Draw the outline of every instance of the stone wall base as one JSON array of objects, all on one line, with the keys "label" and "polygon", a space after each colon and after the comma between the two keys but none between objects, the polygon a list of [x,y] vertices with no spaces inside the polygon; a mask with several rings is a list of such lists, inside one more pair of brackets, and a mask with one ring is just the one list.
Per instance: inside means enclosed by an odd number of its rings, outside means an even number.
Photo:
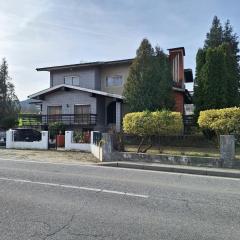
[{"label": "stone wall base", "polygon": [[229,166],[223,166],[223,161],[217,158],[207,157],[184,156],[176,156],[160,154],[158,155],[154,155],[142,153],[119,152],[117,152],[113,151],[115,152],[109,153],[109,154],[108,158],[103,161],[122,161],[137,162],[158,163],[162,164],[183,165],[193,166],[212,167],[218,167],[235,168],[240,169],[240,160],[233,160]]}]

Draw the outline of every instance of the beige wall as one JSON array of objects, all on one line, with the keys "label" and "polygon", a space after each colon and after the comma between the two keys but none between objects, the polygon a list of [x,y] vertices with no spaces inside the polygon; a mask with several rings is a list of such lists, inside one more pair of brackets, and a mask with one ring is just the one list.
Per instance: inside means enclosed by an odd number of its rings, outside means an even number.
[{"label": "beige wall", "polygon": [[100,77],[101,81],[101,90],[107,92],[122,95],[123,91],[123,86],[116,86],[107,87],[106,84],[106,78],[107,76],[122,75],[123,77],[123,85],[126,81],[128,76],[130,64],[121,64],[121,65],[103,66],[101,69]]}]

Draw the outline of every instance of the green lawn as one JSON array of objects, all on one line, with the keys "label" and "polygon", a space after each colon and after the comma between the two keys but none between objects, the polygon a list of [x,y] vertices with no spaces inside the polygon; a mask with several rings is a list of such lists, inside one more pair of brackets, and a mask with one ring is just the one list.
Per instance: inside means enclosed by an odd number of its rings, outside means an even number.
[{"label": "green lawn", "polygon": [[[211,147],[212,148],[207,148],[187,147],[176,147],[170,146],[172,147],[162,146],[161,149],[160,153],[158,147],[154,147],[156,146],[153,147],[146,152],[149,154],[160,154],[179,155],[192,156],[211,157],[219,157],[219,150],[220,149]],[[126,145],[125,147],[125,151],[130,152],[136,152],[137,150],[137,146],[135,145]],[[237,147],[236,150],[236,158],[239,159],[240,159],[240,147]]]}]

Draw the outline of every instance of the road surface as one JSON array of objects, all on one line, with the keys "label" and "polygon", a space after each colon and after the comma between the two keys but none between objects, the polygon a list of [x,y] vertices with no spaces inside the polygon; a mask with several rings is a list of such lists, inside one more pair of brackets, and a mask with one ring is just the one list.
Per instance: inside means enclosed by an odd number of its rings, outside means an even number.
[{"label": "road surface", "polygon": [[6,160],[2,159],[0,163],[0,240],[41,240],[110,239],[130,239],[196,240],[200,239],[219,240],[227,239],[240,240],[240,180],[201,176],[115,168],[95,166],[73,165]]}]

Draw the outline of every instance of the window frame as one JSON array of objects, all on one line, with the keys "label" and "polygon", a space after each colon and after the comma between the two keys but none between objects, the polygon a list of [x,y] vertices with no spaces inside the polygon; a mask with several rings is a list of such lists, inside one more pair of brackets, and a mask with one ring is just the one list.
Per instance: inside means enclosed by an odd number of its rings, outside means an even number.
[{"label": "window frame", "polygon": [[[62,105],[48,105],[47,108],[47,115],[61,115],[62,113],[63,108]],[[57,107],[61,109],[61,113],[59,114],[49,114],[49,108],[51,108],[52,107]]]},{"label": "window frame", "polygon": [[[115,75],[106,76],[105,85],[107,87],[122,87],[123,85],[123,75],[117,74]],[[121,78],[121,84],[119,85],[114,85],[116,84],[110,85],[109,84],[109,79],[113,79],[118,77]]]},{"label": "window frame", "polygon": [[[74,86],[80,86],[80,76],[74,75],[70,75],[72,76],[64,76],[64,84]],[[67,84],[66,82],[66,78],[71,78],[71,84]],[[78,85],[73,84],[74,80],[72,79],[77,78],[78,78]]]},{"label": "window frame", "polygon": [[[74,122],[80,124],[78,123],[83,124],[89,124],[91,119],[91,104],[74,104]],[[83,113],[83,111],[80,112],[82,113],[76,113],[76,112],[75,108],[80,106],[88,106],[89,108],[89,112],[87,113]]]},{"label": "window frame", "polygon": [[75,112],[75,107],[82,106],[88,106],[89,108],[89,113],[79,113],[82,114],[91,114],[91,104],[74,104],[74,114],[78,114]]}]

